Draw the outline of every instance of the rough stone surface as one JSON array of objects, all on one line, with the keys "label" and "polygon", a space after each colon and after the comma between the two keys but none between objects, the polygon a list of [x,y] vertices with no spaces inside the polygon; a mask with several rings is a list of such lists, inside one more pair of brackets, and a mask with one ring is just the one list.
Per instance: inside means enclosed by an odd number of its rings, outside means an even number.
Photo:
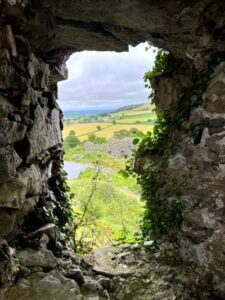
[{"label": "rough stone surface", "polygon": [[[188,300],[197,299],[194,293],[186,288],[185,276],[189,275],[189,280],[193,281],[196,280],[196,274],[188,267],[182,268],[178,265],[173,267],[169,264],[162,261],[163,254],[160,258],[155,254],[151,254],[149,250],[139,245],[135,248],[130,245],[123,245],[125,246],[99,249],[79,260],[78,257],[74,260],[75,254],[70,253],[67,257],[58,259],[58,268],[50,271],[46,268],[44,272],[36,265],[30,264],[30,254],[27,250],[19,254],[19,264],[14,267],[15,275],[17,272],[17,281],[13,286],[1,290],[0,300],[34,299],[55,300],[61,299],[76,300],[124,300],[128,299],[135,300],[168,300],[179,299]],[[173,279],[178,283],[175,287],[173,284]],[[82,281],[80,276],[76,275],[82,273]],[[21,261],[21,255],[24,257]],[[14,257],[18,257],[15,253]],[[76,274],[75,276],[70,276]]]},{"label": "rough stone surface", "polygon": [[[193,109],[188,117],[187,114],[181,124],[193,129],[186,134],[178,128],[173,130],[171,134],[171,140],[176,142],[176,154],[170,156],[164,169],[169,178],[175,178],[178,183],[183,183],[179,191],[180,195],[175,196],[184,206],[182,213],[183,221],[180,229],[177,233],[176,242],[179,246],[181,259],[186,263],[196,267],[196,272],[199,278],[195,285],[205,286],[205,293],[201,296],[194,296],[200,299],[217,299],[216,296],[222,299],[225,297],[224,282],[224,238],[224,223],[223,225],[225,200],[224,179],[225,147],[224,128],[225,112],[223,104],[223,91],[222,86],[224,78],[224,62],[220,62],[213,70],[213,73],[202,96],[202,105]],[[157,78],[157,82],[153,82],[154,86],[158,92],[159,100],[157,107],[160,110],[166,110],[172,105],[171,96],[177,93],[178,86],[174,85],[172,89],[171,83],[179,77],[179,71],[182,75],[180,78],[189,72],[191,73],[191,69],[183,69],[181,65],[179,70],[171,70],[168,74],[164,74],[161,78]],[[146,153],[140,156],[136,162],[137,166],[137,172],[141,173],[145,170],[151,169],[150,162],[159,158],[155,152],[151,154],[151,150],[146,149]],[[194,137],[195,131],[199,129],[199,124],[202,124],[202,133],[197,144]],[[171,91],[168,95],[168,89],[165,89],[165,82],[171,86]],[[186,86],[185,82],[180,81],[180,86]],[[169,203],[171,200],[169,197],[165,200]],[[189,83],[191,86],[191,77]],[[163,192],[163,185],[161,189]]]},{"label": "rough stone surface", "polygon": [[[2,11],[7,13],[13,21],[13,30],[16,34],[26,36],[36,53],[49,62],[59,63],[63,61],[65,56],[75,51],[90,50],[105,50],[126,51],[128,44],[134,45],[149,40],[156,46],[165,48],[174,54],[194,60],[198,66],[202,66],[211,51],[224,51],[224,45],[221,41],[224,36],[224,18],[223,14],[224,10],[223,1],[216,1],[208,0],[198,1],[190,0],[176,1],[172,3],[164,0],[158,1],[131,0],[115,1],[113,8],[110,1],[98,1],[94,4],[90,1],[74,1],[62,0],[52,1],[42,0],[37,2],[36,1],[15,1],[14,5],[8,1],[2,7]],[[20,43],[27,43],[20,39]]]},{"label": "rough stone surface", "polygon": [[[168,110],[175,105],[180,92],[180,86],[186,87],[191,84],[190,75],[195,67],[197,72],[206,68],[207,63],[214,54],[220,54],[225,51],[225,8],[224,1],[206,0],[158,1],[130,0],[104,1],[30,0],[9,0],[0,2],[0,16],[5,15],[12,28],[18,53],[17,57],[12,57],[10,48],[1,29],[0,34],[0,279],[2,299],[108,299],[172,299],[189,299],[212,300],[225,298],[224,266],[225,240],[224,216],[225,194],[224,186],[225,172],[225,95],[225,64],[219,60],[204,92],[202,106],[192,109],[190,116],[181,121],[194,130],[192,134],[182,133],[175,129],[172,136],[178,144],[177,153],[170,157],[165,169],[169,176],[189,179],[182,187],[179,198],[186,208],[183,212],[183,221],[176,235],[176,242],[170,243],[165,239],[159,246],[159,251],[151,258],[141,249],[138,255],[129,250],[99,250],[99,255],[94,254],[95,263],[80,272],[75,266],[75,260],[70,258],[72,266],[61,258],[61,265],[51,273],[44,273],[40,265],[30,267],[19,264],[15,247],[19,247],[22,252],[31,243],[40,255],[40,246],[49,246],[47,234],[30,241],[31,234],[51,222],[44,212],[54,215],[55,209],[64,195],[60,173],[60,166],[63,155],[62,138],[62,114],[57,104],[57,82],[67,77],[67,72],[64,64],[71,53],[84,50],[101,50],[126,51],[128,44],[135,45],[148,39],[153,45],[169,50],[174,61],[174,67],[169,76],[162,76],[152,81],[159,97],[158,111]],[[149,168],[152,157],[147,151],[135,162],[140,173]],[[195,103],[196,95],[191,95],[184,102]],[[58,188],[57,198],[51,189],[53,186]],[[158,153],[154,153],[154,159],[160,158]],[[110,259],[114,255],[115,263]],[[81,286],[79,290],[76,279]]]},{"label": "rough stone surface", "polygon": [[11,289],[6,292],[2,299],[9,300],[16,300],[21,299],[26,300],[35,299],[33,300],[39,299],[48,300],[52,299],[57,300],[65,299],[66,300],[80,300],[82,299],[80,294],[78,285],[74,281],[65,278],[57,272],[52,271],[52,272],[46,274],[41,272],[34,273],[30,277],[22,279]]},{"label": "rough stone surface", "polygon": [[132,144],[133,138],[116,139],[112,138],[108,140],[109,141],[105,144],[95,144],[92,142],[87,142],[84,147],[85,147],[85,151],[99,151],[114,155],[115,156],[120,156],[118,157],[125,156],[130,156],[135,146]]},{"label": "rough stone surface", "polygon": [[47,250],[42,250],[36,251],[32,249],[26,249],[28,250],[24,250],[18,253],[18,257],[17,255],[20,264],[26,267],[41,267],[46,269],[49,270],[56,268],[58,264],[56,258],[51,251]]}]

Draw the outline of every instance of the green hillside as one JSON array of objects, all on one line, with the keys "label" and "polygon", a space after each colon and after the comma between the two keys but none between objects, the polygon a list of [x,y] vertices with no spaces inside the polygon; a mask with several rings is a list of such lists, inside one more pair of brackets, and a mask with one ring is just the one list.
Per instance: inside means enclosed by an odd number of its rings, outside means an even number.
[{"label": "green hillside", "polygon": [[66,138],[71,130],[74,130],[77,136],[83,141],[88,139],[88,135],[94,133],[99,137],[103,137],[107,139],[114,137],[114,132],[122,129],[129,130],[132,128],[135,128],[145,133],[152,130],[156,117],[154,110],[154,105],[147,103],[145,104],[127,106],[123,107],[116,111],[111,113],[106,114],[92,115],[82,115],[78,116],[76,115],[64,118],[64,124],[63,137]]},{"label": "green hillside", "polygon": [[125,124],[153,124],[155,120],[155,117],[154,106],[150,104],[140,104],[142,105],[138,105],[130,106],[130,108],[126,106],[120,109],[119,110],[109,114],[110,118],[118,123]]},{"label": "green hillside", "polygon": [[[65,122],[63,133],[65,140],[65,160],[73,160],[80,163],[88,164],[88,168],[84,171],[77,178],[68,181],[71,190],[75,195],[75,201],[74,210],[76,214],[76,222],[77,228],[75,236],[78,249],[82,252],[86,252],[95,247],[103,247],[122,242],[127,243],[136,241],[137,237],[140,233],[140,222],[144,210],[141,200],[141,191],[134,177],[124,178],[119,171],[125,169],[125,158],[112,156],[104,152],[86,152],[84,146],[87,140],[91,141],[98,144],[107,142],[110,138],[115,137],[121,139],[128,137],[136,138],[141,132],[146,133],[153,130],[154,123],[156,116],[154,110],[154,106],[150,104],[141,104],[122,107],[113,113],[94,115],[86,115],[70,117],[69,122]],[[91,136],[96,137],[92,141]]]},{"label": "green hillside", "polygon": [[[74,205],[74,210],[77,216],[76,220],[78,227],[76,234],[76,238],[78,250],[86,252],[93,247],[103,247],[122,242],[135,242],[135,237],[140,231],[139,225],[143,212],[143,205],[140,199],[140,188],[133,177],[125,178],[119,173],[120,169],[124,167],[125,160],[100,152],[95,152],[85,156],[82,161],[93,163],[85,171],[81,172],[78,178],[68,181],[71,191],[75,193],[76,197],[76,205]],[[94,162],[98,161],[98,164],[93,164]]]}]

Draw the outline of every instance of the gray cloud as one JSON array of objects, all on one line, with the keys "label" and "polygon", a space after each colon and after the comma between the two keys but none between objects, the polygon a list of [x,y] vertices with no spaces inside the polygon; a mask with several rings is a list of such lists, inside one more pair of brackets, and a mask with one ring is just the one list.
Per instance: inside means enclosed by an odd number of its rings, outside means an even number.
[{"label": "gray cloud", "polygon": [[98,108],[116,108],[120,106],[125,105],[147,102],[148,100],[149,91],[144,87],[143,76],[145,72],[152,68],[155,56],[153,48],[149,51],[145,51],[146,44],[141,44],[136,47],[129,47],[129,52],[120,53],[112,52],[107,52],[85,51],[73,54],[67,63],[69,70],[69,79],[59,83],[59,104],[63,110],[73,109]]}]

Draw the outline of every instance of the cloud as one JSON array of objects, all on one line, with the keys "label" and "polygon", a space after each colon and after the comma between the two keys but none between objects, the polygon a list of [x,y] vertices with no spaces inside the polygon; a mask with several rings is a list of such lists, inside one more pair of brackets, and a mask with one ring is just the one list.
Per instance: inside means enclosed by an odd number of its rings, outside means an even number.
[{"label": "cloud", "polygon": [[152,68],[155,57],[154,49],[150,49],[149,51],[145,52],[146,43],[135,47],[129,47],[129,52],[118,53],[106,51],[108,52],[85,51],[73,54],[67,63],[69,71],[69,76],[68,80],[59,83],[59,104],[63,110],[76,110],[88,108],[88,109],[107,108],[116,108],[125,105],[141,103],[148,101],[149,90],[144,87],[143,77],[144,73]]}]

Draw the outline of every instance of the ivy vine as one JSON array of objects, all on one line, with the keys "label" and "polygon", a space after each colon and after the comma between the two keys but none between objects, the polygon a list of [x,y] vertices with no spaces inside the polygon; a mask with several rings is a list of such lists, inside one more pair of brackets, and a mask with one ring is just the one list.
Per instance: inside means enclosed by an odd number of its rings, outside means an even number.
[{"label": "ivy vine", "polygon": [[[178,93],[178,97],[176,103],[168,110],[158,113],[153,131],[141,136],[139,140],[135,139],[134,143],[138,145],[138,149],[134,151],[134,155],[128,162],[124,173],[127,177],[129,174],[136,175],[138,183],[142,186],[142,199],[147,203],[142,225],[142,230],[145,237],[156,239],[163,235],[172,233],[178,229],[182,222],[182,213],[185,208],[182,202],[180,202],[181,188],[186,182],[187,178],[174,178],[168,175],[165,170],[169,156],[175,154],[178,146],[178,141],[173,137],[173,133],[178,131],[192,136],[195,129],[189,121],[190,114],[194,107],[204,106],[202,96],[205,91],[214,67],[220,62],[225,60],[225,54],[223,53],[212,58],[206,69],[200,72],[193,70],[190,85],[186,87],[181,86]],[[162,50],[159,50],[156,56],[155,64],[152,70],[146,73],[144,77],[145,86],[152,89],[151,80],[164,75],[168,76],[173,69],[171,62],[170,55]],[[136,172],[135,163],[139,157],[143,157],[146,153],[150,153],[151,160],[147,169]],[[150,97],[153,103],[157,104],[159,99],[156,90],[152,90]],[[203,122],[198,125],[200,134],[207,125]]]}]

